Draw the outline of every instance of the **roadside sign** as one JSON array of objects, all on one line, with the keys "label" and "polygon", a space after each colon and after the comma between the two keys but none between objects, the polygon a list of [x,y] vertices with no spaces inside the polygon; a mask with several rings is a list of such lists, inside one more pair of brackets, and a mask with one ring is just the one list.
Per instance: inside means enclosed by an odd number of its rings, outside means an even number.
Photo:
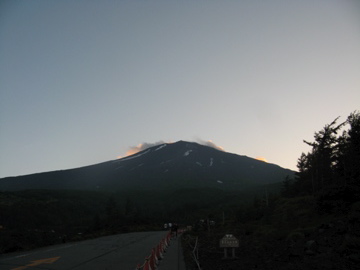
[{"label": "roadside sign", "polygon": [[234,259],[236,258],[235,253],[235,248],[238,248],[239,246],[239,240],[231,234],[226,234],[220,241],[220,248],[224,248],[224,259],[228,259],[228,255],[227,252],[228,248],[231,248],[232,250],[232,258]]},{"label": "roadside sign", "polygon": [[220,248],[232,248],[239,247],[239,240],[236,238],[231,234],[226,234],[220,241]]}]

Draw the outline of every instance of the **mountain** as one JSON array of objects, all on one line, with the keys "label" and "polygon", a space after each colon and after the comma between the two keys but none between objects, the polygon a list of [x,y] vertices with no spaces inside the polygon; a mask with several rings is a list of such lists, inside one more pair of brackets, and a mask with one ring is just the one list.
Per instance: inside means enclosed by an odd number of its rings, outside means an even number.
[{"label": "mountain", "polygon": [[244,156],[228,153],[206,146],[191,142],[179,141],[175,143],[158,145],[124,158],[93,165],[74,169],[40,173],[15,177],[0,178],[0,191],[10,191],[32,189],[66,189],[89,190],[109,190],[114,191],[128,189],[159,189],[205,187],[227,189],[243,189],[247,187],[274,183],[283,181],[286,176],[293,176],[295,172],[276,165],[267,163]]}]

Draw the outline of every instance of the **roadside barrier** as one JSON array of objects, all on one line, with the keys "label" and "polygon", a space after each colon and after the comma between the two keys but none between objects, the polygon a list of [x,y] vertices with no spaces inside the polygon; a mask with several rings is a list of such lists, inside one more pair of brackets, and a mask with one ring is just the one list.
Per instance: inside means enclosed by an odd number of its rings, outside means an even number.
[{"label": "roadside barrier", "polygon": [[[145,257],[145,261],[142,265],[138,264],[135,270],[156,270],[161,261],[164,257],[164,252],[165,254],[167,249],[170,245],[171,240],[172,238],[172,234],[170,230],[166,235],[159,243],[156,247],[152,248],[151,253],[148,257]],[[178,234],[180,234],[186,230],[180,230],[179,229]]]},{"label": "roadside barrier", "polygon": [[142,265],[138,264],[136,268],[136,270],[156,270],[159,264],[161,259],[163,259],[166,250],[170,244],[171,238],[171,232],[168,232],[166,235],[159,243],[156,247],[152,248],[151,253],[148,257],[146,257],[144,262]]}]

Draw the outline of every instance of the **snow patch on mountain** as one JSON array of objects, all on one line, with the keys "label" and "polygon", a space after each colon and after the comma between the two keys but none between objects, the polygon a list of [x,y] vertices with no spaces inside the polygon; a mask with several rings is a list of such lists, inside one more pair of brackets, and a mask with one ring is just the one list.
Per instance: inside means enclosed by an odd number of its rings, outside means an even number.
[{"label": "snow patch on mountain", "polygon": [[202,166],[203,166],[200,162],[196,162],[197,165]]},{"label": "snow patch on mountain", "polygon": [[210,162],[209,166],[211,167],[213,164],[213,158],[210,158]]},{"label": "snow patch on mountain", "polygon": [[164,144],[159,147],[154,150],[157,151],[167,146],[167,144]]},{"label": "snow patch on mountain", "polygon": [[189,150],[185,152],[184,155],[184,156],[188,156],[193,150]]},{"label": "snow patch on mountain", "polygon": [[216,181],[220,184],[223,184],[223,182],[219,180]]}]

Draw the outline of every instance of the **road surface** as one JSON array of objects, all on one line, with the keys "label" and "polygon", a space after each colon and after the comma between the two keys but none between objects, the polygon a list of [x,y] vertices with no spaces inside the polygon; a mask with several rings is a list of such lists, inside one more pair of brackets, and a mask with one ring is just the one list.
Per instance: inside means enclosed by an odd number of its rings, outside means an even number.
[{"label": "road surface", "polygon": [[144,232],[123,234],[103,237],[95,239],[78,242],[74,242],[61,245],[51,246],[26,252],[14,253],[0,255],[0,270],[29,270],[40,269],[63,270],[134,270],[137,264],[142,264],[145,257],[150,255],[151,249],[157,245],[167,235],[165,231],[156,232]]}]

